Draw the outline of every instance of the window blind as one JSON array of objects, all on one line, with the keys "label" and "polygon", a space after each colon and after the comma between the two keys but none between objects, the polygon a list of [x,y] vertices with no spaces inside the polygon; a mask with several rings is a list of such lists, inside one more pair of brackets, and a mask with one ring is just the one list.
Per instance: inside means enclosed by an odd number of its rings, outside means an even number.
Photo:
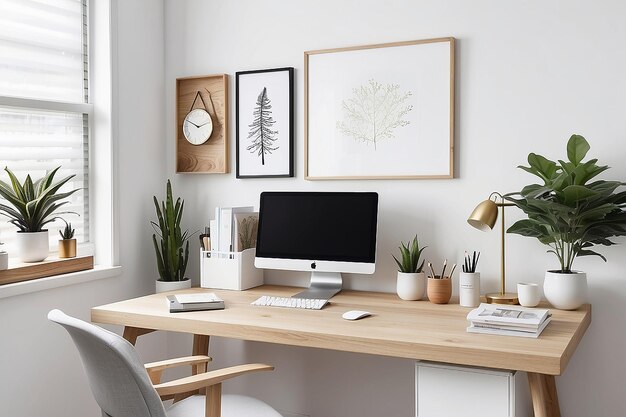
[{"label": "window blind", "polygon": [[[10,181],[3,167],[8,166],[22,182],[29,173],[34,181],[58,166],[62,167],[55,176],[55,180],[74,174],[73,180],[67,183],[60,191],[80,188],[60,210],[78,213],[61,215],[76,229],[76,237],[80,243],[89,241],[89,131],[88,79],[87,6],[86,0],[0,0],[0,100],[0,179]],[[5,244],[1,249],[14,254],[14,237],[17,229],[0,216],[0,238]],[[57,231],[66,225],[60,219],[49,225],[50,247],[54,250],[60,237]]]}]

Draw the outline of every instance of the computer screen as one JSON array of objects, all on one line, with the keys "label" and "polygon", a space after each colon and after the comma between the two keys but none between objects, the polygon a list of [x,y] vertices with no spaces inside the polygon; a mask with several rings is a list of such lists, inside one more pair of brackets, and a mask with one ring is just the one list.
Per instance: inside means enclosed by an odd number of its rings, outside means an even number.
[{"label": "computer screen", "polygon": [[375,268],[378,206],[378,194],[373,192],[262,192],[260,200],[260,206],[255,265],[264,268],[333,273],[338,277],[340,272],[373,273]]}]

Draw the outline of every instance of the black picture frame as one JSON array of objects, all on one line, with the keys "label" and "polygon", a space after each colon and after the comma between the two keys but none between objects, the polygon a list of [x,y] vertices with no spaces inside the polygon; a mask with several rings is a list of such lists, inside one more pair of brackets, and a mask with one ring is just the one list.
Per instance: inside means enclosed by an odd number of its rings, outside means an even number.
[{"label": "black picture frame", "polygon": [[[289,67],[236,72],[236,178],[277,178],[294,177],[294,67]],[[265,139],[262,132],[270,133]],[[263,113],[263,108],[270,108],[267,112]]]}]

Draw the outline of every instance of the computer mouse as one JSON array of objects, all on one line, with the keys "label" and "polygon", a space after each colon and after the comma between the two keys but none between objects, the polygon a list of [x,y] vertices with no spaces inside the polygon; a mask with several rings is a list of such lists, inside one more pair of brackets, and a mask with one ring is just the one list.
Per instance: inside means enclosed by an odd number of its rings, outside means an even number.
[{"label": "computer mouse", "polygon": [[371,313],[366,311],[353,310],[347,312],[342,315],[342,318],[348,320],[357,320],[371,315]]}]

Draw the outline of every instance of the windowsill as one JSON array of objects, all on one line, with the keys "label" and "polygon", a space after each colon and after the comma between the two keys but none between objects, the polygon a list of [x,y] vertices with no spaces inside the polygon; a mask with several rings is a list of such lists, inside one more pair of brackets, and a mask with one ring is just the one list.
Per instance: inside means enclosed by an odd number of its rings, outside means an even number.
[{"label": "windowsill", "polygon": [[122,271],[122,266],[102,266],[96,265],[93,269],[65,274],[42,278],[33,280],[7,284],[0,286],[0,299],[8,297],[31,293],[44,290],[89,282],[121,275]]}]

